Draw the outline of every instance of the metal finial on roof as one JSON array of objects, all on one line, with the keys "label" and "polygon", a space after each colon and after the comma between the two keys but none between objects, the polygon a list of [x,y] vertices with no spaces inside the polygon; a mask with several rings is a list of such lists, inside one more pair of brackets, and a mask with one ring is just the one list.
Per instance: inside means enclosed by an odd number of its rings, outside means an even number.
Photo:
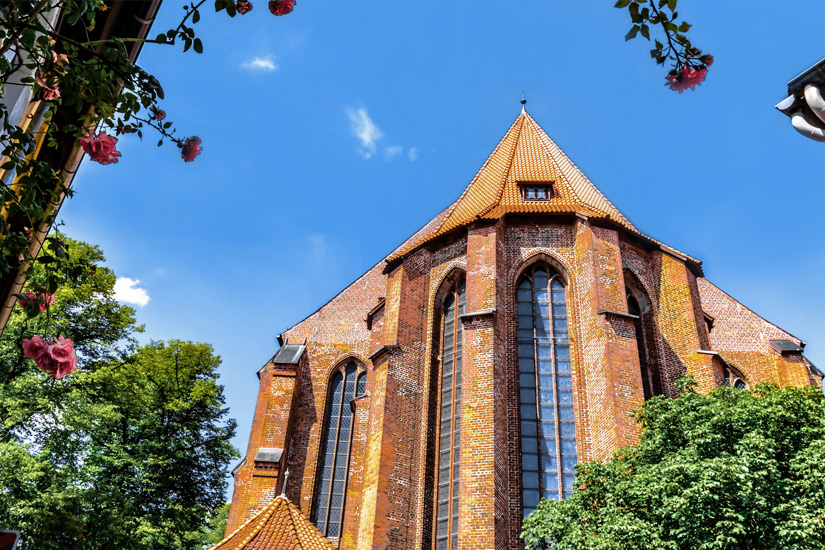
[{"label": "metal finial on roof", "polygon": [[289,475],[289,470],[287,469],[284,474],[284,481],[283,483],[281,496],[286,496],[285,494],[287,482]]},{"label": "metal finial on roof", "polygon": [[522,91],[522,101],[521,99],[522,108],[521,113],[526,113],[525,104],[526,106],[526,101],[524,93],[524,91]]}]

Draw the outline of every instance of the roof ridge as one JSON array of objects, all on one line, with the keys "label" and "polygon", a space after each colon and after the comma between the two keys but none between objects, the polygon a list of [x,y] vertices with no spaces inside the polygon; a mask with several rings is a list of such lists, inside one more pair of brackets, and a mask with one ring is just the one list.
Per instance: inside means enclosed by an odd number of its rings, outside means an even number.
[{"label": "roof ridge", "polygon": [[524,128],[524,117],[529,116],[525,111],[518,116],[515,123],[511,127],[512,130],[516,123],[521,122],[518,128],[517,133],[510,156],[506,171],[502,177],[500,182],[500,186],[497,200],[482,211],[476,214],[476,218],[483,216],[501,204],[502,198],[507,185],[507,181],[513,167],[513,164],[518,147],[519,141],[521,139]]},{"label": "roof ridge", "polygon": [[288,507],[288,509],[290,520],[295,537],[296,544],[299,549],[303,549],[304,545],[301,539],[296,521],[294,514],[296,510],[293,510],[293,507]]},{"label": "roof ridge", "polygon": [[[260,510],[217,544],[213,546],[208,550],[217,550],[223,547],[230,548],[234,550],[257,549],[264,545],[268,548],[273,543],[288,543],[290,548],[298,550],[308,550],[312,548],[331,548],[329,542],[290,500],[283,493],[273,499]],[[319,537],[316,545],[315,534]],[[277,524],[281,529],[274,528]]]},{"label": "roof ridge", "polygon": [[[548,141],[553,145],[558,153],[589,183],[591,188],[623,219],[635,230],[636,228],[592,181],[584,173],[529,114],[525,113],[531,123],[538,128],[537,135],[542,146],[553,164],[557,169],[560,175],[567,180],[567,176],[553,153],[548,148]],[[576,199],[582,203],[602,214],[609,217],[612,213],[596,205],[590,204],[580,194],[578,189],[568,181],[568,186]]]},{"label": "roof ridge", "polygon": [[[439,225],[437,229],[430,234],[433,235],[441,232],[445,225],[450,219],[454,211],[473,186],[488,165],[491,161],[495,152],[504,142],[516,126],[522,120],[520,114],[507,130],[488,156],[484,162],[459,197],[453,203],[450,207],[450,210]],[[430,237],[429,236],[419,239],[419,243]]]},{"label": "roof ridge", "polygon": [[254,521],[258,519],[262,512],[272,505],[274,499],[268,503],[260,510],[249,518],[232,532],[228,535],[227,535],[220,541],[213,546],[208,548],[208,550],[218,550],[218,548],[226,543],[245,527]]}]

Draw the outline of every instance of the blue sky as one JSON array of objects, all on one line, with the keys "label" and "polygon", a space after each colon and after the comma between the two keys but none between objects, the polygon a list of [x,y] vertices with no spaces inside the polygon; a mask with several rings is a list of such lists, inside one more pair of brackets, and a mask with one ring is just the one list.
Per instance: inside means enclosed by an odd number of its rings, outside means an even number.
[{"label": "blue sky", "polygon": [[[823,57],[820,22],[825,18],[825,3],[810,1],[759,2],[695,0],[679,3],[694,44],[716,57],[705,84],[679,95],[664,87],[666,71],[652,62],[644,38],[624,43],[630,17],[604,0],[409,3],[397,1],[299,2],[292,15],[273,17],[262,0],[253,0],[253,12],[233,19],[206,9],[196,29],[206,45],[204,55],[147,45],[139,61],[163,83],[167,99],[162,106],[183,134],[201,136],[204,150],[194,163],[183,164],[175,147],[156,148],[156,140],[120,139],[121,162],[105,167],[85,160],[74,182],[76,196],[60,211],[67,235],[101,245],[116,274],[138,281],[150,300],[137,311],[147,340],[176,338],[210,342],[223,359],[221,374],[232,415],[240,421],[235,446],[245,450],[259,384],[254,372],[277,350],[276,335],[314,311],[428,221],[460,194],[520,111],[521,90],[525,90],[531,115],[604,193],[643,232],[702,260],[707,278],[761,315],[808,342],[808,358],[825,369],[825,295],[821,281],[825,256],[820,220],[825,200],[821,167],[825,145],[802,138],[773,106],[786,96],[786,82]],[[165,0],[153,32],[176,26],[183,4]]]}]

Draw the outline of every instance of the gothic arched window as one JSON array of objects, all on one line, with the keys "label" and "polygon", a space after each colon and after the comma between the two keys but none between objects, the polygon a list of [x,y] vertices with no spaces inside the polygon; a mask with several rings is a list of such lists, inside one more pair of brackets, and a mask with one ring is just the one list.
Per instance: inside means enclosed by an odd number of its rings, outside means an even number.
[{"label": "gothic arched window", "polygon": [[340,536],[343,520],[354,415],[352,402],[355,397],[364,394],[366,387],[366,372],[358,373],[358,367],[353,360],[346,364],[338,367],[331,378],[327,411],[320,454],[320,472],[316,489],[316,506],[314,512],[314,523],[323,535],[330,538],[336,538]]},{"label": "gothic arched window", "polygon": [[465,309],[465,282],[461,280],[454,284],[444,302],[441,326],[441,345],[440,412],[437,461],[436,512],[436,523],[435,534],[437,550],[456,550],[458,546],[458,524],[459,506],[461,383],[462,361],[462,326],[460,318]]},{"label": "gothic arched window", "polygon": [[628,312],[635,317],[634,321],[638,354],[640,367],[644,399],[646,400],[654,395],[648,361],[648,352],[645,340],[644,328],[642,318],[642,312],[638,301],[628,289],[627,294]]},{"label": "gothic arched window", "polygon": [[518,318],[518,347],[523,506],[525,516],[534,510],[542,497],[549,500],[561,500],[572,492],[577,457],[565,284],[560,276],[544,264],[538,264],[521,276],[517,290]]}]

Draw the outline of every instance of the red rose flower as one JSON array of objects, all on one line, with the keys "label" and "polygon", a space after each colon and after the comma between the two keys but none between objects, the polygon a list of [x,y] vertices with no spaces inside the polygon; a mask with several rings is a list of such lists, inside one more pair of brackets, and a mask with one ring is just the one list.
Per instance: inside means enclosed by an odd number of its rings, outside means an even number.
[{"label": "red rose flower", "polygon": [[680,93],[687,89],[693,90],[696,86],[700,85],[705,79],[707,74],[707,69],[697,69],[686,65],[677,71],[672,71],[666,78],[666,86],[669,86],[671,89]]},{"label": "red rose flower", "polygon": [[81,148],[89,155],[92,160],[101,164],[106,165],[118,162],[118,158],[122,154],[116,150],[116,144],[118,139],[105,133],[99,134],[97,136],[90,132],[89,135],[80,139]]},{"label": "red rose flower", "polygon": [[296,1],[294,0],[270,0],[269,4],[269,8],[270,12],[274,15],[279,16],[285,15],[293,11]]},{"label": "red rose flower", "polygon": [[707,55],[704,55],[699,58],[701,62],[708,66],[708,67],[712,65],[714,61],[713,55],[709,54],[705,54]]},{"label": "red rose flower", "polygon": [[236,4],[236,10],[239,14],[243,15],[247,13],[253,9],[253,6],[251,2],[247,0],[238,0]]},{"label": "red rose flower", "polygon": [[185,139],[181,151],[181,155],[185,162],[191,162],[201,153],[202,149],[201,145],[202,141],[199,137],[195,136]]},{"label": "red rose flower", "polygon": [[164,110],[153,107],[151,110],[154,119],[161,121],[165,119],[166,118],[166,114]]}]

